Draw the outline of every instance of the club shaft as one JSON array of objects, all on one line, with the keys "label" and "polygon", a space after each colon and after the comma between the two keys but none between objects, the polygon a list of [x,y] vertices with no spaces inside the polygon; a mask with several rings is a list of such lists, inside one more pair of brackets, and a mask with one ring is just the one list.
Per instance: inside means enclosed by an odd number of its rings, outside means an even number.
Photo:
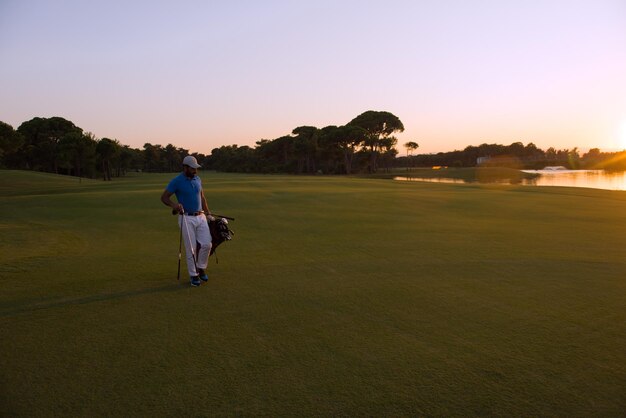
[{"label": "club shaft", "polygon": [[182,218],[181,221],[180,229],[179,242],[179,247],[178,260],[178,264],[177,279],[179,282],[180,278],[181,256],[182,254],[182,237],[183,233],[182,226]]},{"label": "club shaft", "polygon": [[[215,217],[222,218],[234,221],[235,219],[235,218],[223,215],[216,214],[212,213],[211,216]],[[172,215],[176,215],[179,214],[177,210],[173,209],[175,210],[172,210]]]},{"label": "club shaft", "polygon": [[222,215],[216,214],[211,214],[211,216],[218,217],[218,218],[222,218],[234,221],[236,219],[234,218]]}]

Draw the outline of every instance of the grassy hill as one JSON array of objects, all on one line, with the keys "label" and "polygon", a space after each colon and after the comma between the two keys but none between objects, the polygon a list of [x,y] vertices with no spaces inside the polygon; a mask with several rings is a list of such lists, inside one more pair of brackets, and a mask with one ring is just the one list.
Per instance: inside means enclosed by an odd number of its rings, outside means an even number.
[{"label": "grassy hill", "polygon": [[200,173],[212,211],[235,217],[235,239],[218,248],[219,263],[209,262],[209,283],[196,289],[176,280],[178,233],[175,219],[158,199],[171,175],[141,174],[105,183],[32,172],[0,171],[0,348],[0,416],[270,415],[275,416],[384,415],[620,416],[626,409],[626,257],[626,193],[600,190],[490,185],[463,185],[397,182],[381,179],[247,175]]}]

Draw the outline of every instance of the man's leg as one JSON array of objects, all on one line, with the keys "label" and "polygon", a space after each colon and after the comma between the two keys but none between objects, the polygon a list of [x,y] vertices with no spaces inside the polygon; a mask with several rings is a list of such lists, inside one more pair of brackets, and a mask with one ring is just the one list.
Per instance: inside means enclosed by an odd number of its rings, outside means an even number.
[{"label": "man's leg", "polygon": [[[191,219],[191,217],[184,215],[179,217],[179,224],[182,229],[183,239],[185,247],[186,253],[186,259],[188,270],[190,277],[194,277],[198,276],[194,260],[194,256],[191,250],[195,251],[195,245],[196,239],[195,228]],[[196,257],[197,260],[197,254]]]},{"label": "man's leg", "polygon": [[[199,245],[199,249],[198,253],[197,262],[198,269],[203,270],[207,269],[209,255],[212,243],[212,239],[205,214],[197,217],[197,225],[195,230],[196,234],[196,239]],[[207,281],[206,273],[201,275],[201,279]]]}]

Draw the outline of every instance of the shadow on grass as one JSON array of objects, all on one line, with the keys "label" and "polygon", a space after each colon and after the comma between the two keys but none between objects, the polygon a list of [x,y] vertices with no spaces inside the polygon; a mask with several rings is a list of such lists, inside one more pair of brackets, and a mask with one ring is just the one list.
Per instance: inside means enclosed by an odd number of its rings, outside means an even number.
[{"label": "shadow on grass", "polygon": [[189,288],[188,285],[181,283],[175,283],[152,288],[140,289],[122,292],[110,293],[101,293],[89,296],[77,298],[60,298],[46,301],[24,304],[20,306],[16,306],[0,308],[0,318],[8,317],[41,310],[50,309],[75,305],[83,305],[98,302],[114,300],[119,300],[139,296],[170,292],[174,292]]}]

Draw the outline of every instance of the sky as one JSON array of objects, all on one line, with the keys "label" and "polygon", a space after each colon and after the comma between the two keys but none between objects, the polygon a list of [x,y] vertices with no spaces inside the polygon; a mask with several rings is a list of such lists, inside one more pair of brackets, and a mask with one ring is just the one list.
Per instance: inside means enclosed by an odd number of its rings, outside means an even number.
[{"label": "sky", "polygon": [[174,145],[205,154],[222,145],[254,146],[256,141],[288,135],[297,126],[343,125],[367,110],[389,111],[400,118],[406,130],[397,135],[400,154],[406,152],[402,144],[412,140],[420,145],[418,153],[450,151],[484,143],[532,142],[540,148],[626,150],[626,0],[494,0],[370,1],[366,0],[164,1],[0,0],[0,120],[15,127],[34,117],[61,116],[99,137],[113,138],[138,149],[145,143]]}]

